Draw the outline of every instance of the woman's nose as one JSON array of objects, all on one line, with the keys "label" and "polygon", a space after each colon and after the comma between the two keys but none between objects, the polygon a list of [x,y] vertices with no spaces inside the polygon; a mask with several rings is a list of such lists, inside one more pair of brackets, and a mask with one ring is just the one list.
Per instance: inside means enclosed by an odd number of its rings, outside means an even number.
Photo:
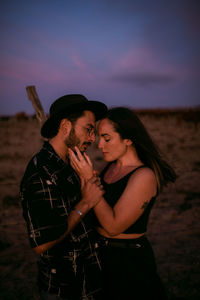
[{"label": "woman's nose", "polygon": [[102,148],[102,144],[101,140],[99,140],[98,147],[100,150]]}]

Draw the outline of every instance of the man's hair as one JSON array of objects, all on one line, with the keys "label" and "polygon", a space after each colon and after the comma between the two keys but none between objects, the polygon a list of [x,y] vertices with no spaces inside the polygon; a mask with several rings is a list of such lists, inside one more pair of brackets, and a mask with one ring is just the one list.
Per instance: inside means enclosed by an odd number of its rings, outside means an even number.
[{"label": "man's hair", "polygon": [[78,111],[74,113],[68,114],[67,115],[62,117],[63,118],[57,118],[59,119],[55,120],[55,124],[49,135],[50,137],[48,138],[52,138],[56,136],[58,132],[60,126],[61,120],[65,118],[69,120],[74,125],[76,123],[77,119],[78,119],[84,115],[84,111],[82,110],[80,111]]}]

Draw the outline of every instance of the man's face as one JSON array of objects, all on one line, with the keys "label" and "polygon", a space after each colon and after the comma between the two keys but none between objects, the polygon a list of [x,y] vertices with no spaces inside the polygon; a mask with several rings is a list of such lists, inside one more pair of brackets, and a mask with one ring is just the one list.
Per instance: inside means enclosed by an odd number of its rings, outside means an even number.
[{"label": "man's face", "polygon": [[84,111],[84,113],[82,117],[78,118],[76,122],[73,126],[68,137],[66,138],[65,143],[68,147],[73,149],[76,145],[80,150],[82,152],[86,151],[87,147],[93,142],[95,141],[95,118],[94,114],[90,111]]}]

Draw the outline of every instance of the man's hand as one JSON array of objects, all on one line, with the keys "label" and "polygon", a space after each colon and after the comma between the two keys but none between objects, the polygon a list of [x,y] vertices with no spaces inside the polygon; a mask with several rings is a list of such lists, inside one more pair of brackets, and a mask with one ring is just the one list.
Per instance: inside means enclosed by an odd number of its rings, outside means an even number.
[{"label": "man's hand", "polygon": [[82,187],[82,201],[83,201],[88,204],[88,209],[90,209],[92,208],[101,200],[104,193],[103,187],[100,183],[97,177],[93,177],[87,181]]}]

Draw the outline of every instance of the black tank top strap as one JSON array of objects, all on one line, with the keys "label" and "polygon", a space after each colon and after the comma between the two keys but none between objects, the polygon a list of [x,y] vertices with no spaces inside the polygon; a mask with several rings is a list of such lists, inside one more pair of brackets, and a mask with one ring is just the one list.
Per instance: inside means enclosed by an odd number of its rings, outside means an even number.
[{"label": "black tank top strap", "polygon": [[145,165],[141,165],[137,167],[129,173],[131,173],[131,174],[138,170],[139,169],[144,167],[148,167]]},{"label": "black tank top strap", "polygon": [[[100,175],[101,179],[104,183],[104,176],[106,172],[112,163],[113,162],[111,162],[107,164],[102,171]],[[141,165],[139,166],[125,175],[126,176],[122,177],[122,179],[125,178],[127,178],[128,175],[128,177],[130,176],[136,171],[141,168],[146,167],[148,166],[145,165]]]},{"label": "black tank top strap", "polygon": [[110,166],[111,164],[111,162],[107,164],[101,172],[100,176],[103,177],[106,172]]}]

